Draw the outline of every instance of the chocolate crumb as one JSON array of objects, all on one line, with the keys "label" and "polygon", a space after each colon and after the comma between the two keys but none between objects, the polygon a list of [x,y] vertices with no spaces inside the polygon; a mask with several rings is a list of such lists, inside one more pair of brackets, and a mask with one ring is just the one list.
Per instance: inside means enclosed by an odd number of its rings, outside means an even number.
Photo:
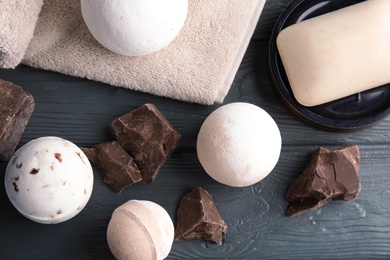
[{"label": "chocolate crumb", "polygon": [[34,175],[38,173],[40,169],[37,169],[33,168],[30,172],[30,174],[34,174]]},{"label": "chocolate crumb", "polygon": [[85,188],[84,190],[84,194],[87,194],[87,190]]},{"label": "chocolate crumb", "polygon": [[17,157],[16,155],[12,162],[12,164],[15,164],[17,159],[18,159],[18,155]]},{"label": "chocolate crumb", "polygon": [[58,216],[59,215],[63,213],[62,212],[61,209],[57,211]]},{"label": "chocolate crumb", "polygon": [[82,157],[81,156],[80,152],[76,152],[76,153],[82,161],[84,163],[85,165],[85,163]]},{"label": "chocolate crumb", "polygon": [[20,164],[16,164],[16,168],[19,169],[21,168],[23,164],[21,162]]},{"label": "chocolate crumb", "polygon": [[13,184],[15,192],[18,192],[19,190],[17,185],[16,182],[11,183]]},{"label": "chocolate crumb", "polygon": [[50,168],[53,172],[54,170],[54,166],[52,165],[51,164]]},{"label": "chocolate crumb", "polygon": [[54,155],[57,160],[61,163],[62,162],[61,153],[55,153]]}]

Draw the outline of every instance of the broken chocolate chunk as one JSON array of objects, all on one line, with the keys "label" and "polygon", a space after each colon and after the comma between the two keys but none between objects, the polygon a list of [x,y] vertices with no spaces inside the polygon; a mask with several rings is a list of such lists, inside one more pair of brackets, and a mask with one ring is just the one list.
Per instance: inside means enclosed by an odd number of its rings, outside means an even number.
[{"label": "broken chocolate chunk", "polygon": [[110,128],[115,138],[122,147],[133,157],[141,172],[142,176],[142,182],[150,182],[154,180],[160,168],[177,147],[181,138],[181,136],[154,105],[150,104],[146,104],[116,119],[110,124]]},{"label": "broken chocolate chunk", "polygon": [[110,185],[115,192],[121,193],[123,189],[132,184],[139,182],[141,179],[141,174],[137,166],[134,162],[132,157],[115,141],[110,141],[95,146],[91,148],[81,148],[91,162],[97,165],[102,171],[104,175],[104,181],[109,185]]},{"label": "broken chocolate chunk", "polygon": [[221,243],[223,235],[225,235],[227,231],[227,225],[220,215],[216,207],[210,194],[205,189],[198,187],[193,190],[182,198],[177,213],[177,226],[175,230],[175,241],[196,238],[202,239],[201,238],[212,241],[216,243]]},{"label": "broken chocolate chunk", "polygon": [[35,103],[31,94],[25,91],[20,87],[10,82],[0,80],[0,160],[6,161],[10,159],[15,150],[35,108]]},{"label": "broken chocolate chunk", "polygon": [[361,184],[358,176],[360,155],[358,146],[350,144],[337,149],[331,150],[320,147],[313,155],[310,162],[302,174],[292,182],[286,194],[286,199],[290,202],[286,214],[291,217],[296,216],[310,210],[316,209],[334,200],[343,200],[350,201],[355,199],[358,195],[361,189]]}]

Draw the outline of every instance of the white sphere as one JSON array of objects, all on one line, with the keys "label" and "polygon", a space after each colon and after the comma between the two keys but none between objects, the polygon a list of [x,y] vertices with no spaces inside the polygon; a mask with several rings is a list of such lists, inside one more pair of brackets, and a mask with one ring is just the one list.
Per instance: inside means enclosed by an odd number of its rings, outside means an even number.
[{"label": "white sphere", "polygon": [[154,202],[143,200],[130,200],[116,209],[113,213],[107,229],[107,240],[110,250],[117,259],[163,259],[167,257],[171,249],[174,238],[174,225],[169,215],[163,207]]},{"label": "white sphere", "polygon": [[265,111],[257,106],[247,103],[238,102],[225,105],[215,110],[208,116],[202,125],[197,138],[197,153],[200,163],[208,174],[217,181],[223,184],[236,187],[243,187],[251,185],[258,182],[264,178],[273,170],[280,156],[282,142],[280,132],[277,125],[270,115]]},{"label": "white sphere", "polygon": [[61,138],[55,137],[42,137],[29,142],[16,151],[10,160],[7,166],[5,176],[5,186],[8,197],[17,210],[26,217],[34,221],[45,224],[51,224],[63,222],[75,216],[82,210],[89,200],[92,193],[93,185],[93,171],[89,161],[81,149],[74,144]]},{"label": "white sphere", "polygon": [[81,7],[83,19],[91,33],[98,42],[108,49],[119,54],[129,56],[139,56],[149,54],[157,51],[165,47],[176,38],[184,24],[187,16],[188,4],[188,0],[81,0]]}]

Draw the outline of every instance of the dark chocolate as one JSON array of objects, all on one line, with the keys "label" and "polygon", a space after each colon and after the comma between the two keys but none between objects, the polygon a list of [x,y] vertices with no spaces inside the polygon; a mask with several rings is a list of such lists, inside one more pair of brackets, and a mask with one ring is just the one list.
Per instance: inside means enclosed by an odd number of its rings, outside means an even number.
[{"label": "dark chocolate", "polygon": [[154,105],[150,104],[146,104],[116,119],[110,124],[110,128],[115,138],[122,147],[133,157],[141,172],[142,176],[142,182],[150,182],[154,180],[160,168],[177,147],[181,138],[180,134],[174,128]]},{"label": "dark chocolate", "polygon": [[31,94],[25,91],[20,87],[10,82],[6,81],[0,80],[0,160],[6,161],[10,159],[15,150],[35,108],[35,103]]},{"label": "dark chocolate", "polygon": [[200,187],[193,190],[182,198],[177,213],[177,226],[175,230],[175,241],[195,238],[209,240],[219,244],[223,237],[227,232],[227,225],[218,211],[210,194],[203,188]]},{"label": "dark chocolate", "polygon": [[115,192],[121,193],[124,188],[135,183],[139,182],[141,179],[141,174],[137,166],[134,162],[132,157],[115,141],[110,141],[95,146],[91,148],[81,148],[88,158],[92,163],[97,165],[102,171],[104,176],[104,181],[109,185],[110,185]]},{"label": "dark chocolate", "polygon": [[331,150],[322,147],[316,150],[312,157],[310,162],[300,176],[292,182],[286,194],[286,199],[290,202],[286,214],[291,217],[296,216],[310,210],[316,209],[334,200],[343,200],[350,201],[355,199],[358,195],[361,189],[361,184],[358,176],[360,156],[358,145],[347,145],[337,149]]}]

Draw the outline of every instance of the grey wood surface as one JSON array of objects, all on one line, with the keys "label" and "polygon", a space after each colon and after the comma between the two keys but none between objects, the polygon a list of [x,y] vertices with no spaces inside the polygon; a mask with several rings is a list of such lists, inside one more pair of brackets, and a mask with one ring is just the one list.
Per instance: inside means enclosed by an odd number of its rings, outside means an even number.
[{"label": "grey wood surface", "polygon": [[[139,184],[126,188],[122,194],[116,194],[104,183],[100,170],[94,167],[95,185],[91,199],[84,210],[74,218],[64,223],[53,225],[38,224],[26,219],[13,208],[6,195],[3,181],[0,182],[0,259],[113,259],[106,242],[106,228],[112,212],[115,208],[130,199],[144,199],[156,202],[163,206],[175,222],[177,206],[182,196],[195,187],[202,186],[210,192],[229,227],[228,233],[221,245],[198,240],[189,240],[174,243],[168,259],[347,259],[390,258],[390,130],[390,117],[368,129],[351,133],[338,133],[322,131],[308,126],[297,120],[282,104],[273,90],[269,79],[267,63],[267,49],[272,27],[289,0],[268,0],[249,47],[224,104],[237,101],[253,103],[265,109],[276,121],[281,131],[283,146],[279,162],[271,174],[262,181],[252,186],[244,188],[227,187],[212,180],[203,170],[197,159],[195,146],[197,134],[204,119],[221,104],[206,106],[192,104],[113,87],[100,83],[23,66],[10,70],[0,70],[0,78],[14,82],[33,94],[36,101],[36,109],[21,140],[20,145],[40,136],[60,136],[82,146],[89,146],[112,139],[107,125],[114,119],[147,102],[154,103],[182,135],[182,141],[179,148],[165,164],[154,182],[149,184]],[[334,202],[319,209],[294,218],[286,218],[285,213],[287,205],[284,195],[290,182],[302,172],[315,148],[319,146],[334,148],[349,143],[359,144],[361,152],[360,178],[363,190],[354,202]],[[0,166],[0,174],[4,175],[6,163],[2,162]]]}]

